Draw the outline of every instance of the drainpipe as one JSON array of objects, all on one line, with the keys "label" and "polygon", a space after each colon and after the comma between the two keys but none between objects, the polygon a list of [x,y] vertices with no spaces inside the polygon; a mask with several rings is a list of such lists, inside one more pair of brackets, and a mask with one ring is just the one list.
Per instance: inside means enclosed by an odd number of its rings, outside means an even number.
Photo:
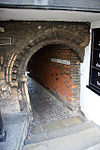
[{"label": "drainpipe", "polygon": [[0,113],[0,142],[4,142],[6,139],[6,131],[3,130],[3,125],[2,121],[1,112]]}]

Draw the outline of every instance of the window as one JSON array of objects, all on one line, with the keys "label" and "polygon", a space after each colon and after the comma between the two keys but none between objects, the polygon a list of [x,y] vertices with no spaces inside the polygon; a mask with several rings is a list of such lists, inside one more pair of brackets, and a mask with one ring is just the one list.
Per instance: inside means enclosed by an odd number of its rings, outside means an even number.
[{"label": "window", "polygon": [[97,29],[93,29],[92,32],[92,41],[91,54],[90,69],[90,70],[89,85],[87,87],[97,94],[100,95],[100,28],[95,28]]}]

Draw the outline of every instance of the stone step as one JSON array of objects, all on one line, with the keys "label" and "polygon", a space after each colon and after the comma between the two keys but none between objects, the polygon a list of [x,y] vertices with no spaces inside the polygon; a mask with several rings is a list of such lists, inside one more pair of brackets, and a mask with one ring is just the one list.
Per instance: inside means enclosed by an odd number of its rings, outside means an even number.
[{"label": "stone step", "polygon": [[23,145],[25,137],[26,137],[27,133],[28,123],[26,114],[19,113],[17,114],[11,115],[3,114],[3,122],[4,128],[7,133],[6,140],[5,142],[1,142],[0,145],[0,150],[22,150]]},{"label": "stone step", "polygon": [[100,142],[96,144],[84,150],[100,150]]},{"label": "stone step", "polygon": [[[28,144],[24,146],[24,150],[34,150],[32,149],[37,150],[68,150],[66,149],[71,150],[84,150],[90,148],[88,147],[93,148],[93,146],[95,145],[94,149],[99,147],[98,143],[100,142],[100,128],[98,126],[90,127],[91,128],[86,128],[86,125],[84,130],[80,130],[80,129],[76,131],[75,128],[71,134],[68,134],[68,135],[57,138],[52,139],[37,143],[29,144]],[[88,123],[87,127],[90,125]]]},{"label": "stone step", "polygon": [[[25,144],[28,144],[41,142],[43,141],[52,139],[60,137],[71,134],[81,132],[88,129],[93,128],[95,125],[94,124],[89,122],[85,122],[80,124],[77,124],[73,126],[68,127],[64,126],[62,126],[62,128],[59,128],[55,129],[55,126],[59,125],[58,124],[58,123],[57,121],[54,127],[55,130],[54,131],[52,125],[50,128],[50,123],[49,126],[47,125],[48,126],[44,125],[43,128],[44,132],[37,132],[37,133],[30,136],[30,138],[25,140]],[[51,127],[52,130],[50,130]],[[61,126],[61,122],[60,125]]]}]

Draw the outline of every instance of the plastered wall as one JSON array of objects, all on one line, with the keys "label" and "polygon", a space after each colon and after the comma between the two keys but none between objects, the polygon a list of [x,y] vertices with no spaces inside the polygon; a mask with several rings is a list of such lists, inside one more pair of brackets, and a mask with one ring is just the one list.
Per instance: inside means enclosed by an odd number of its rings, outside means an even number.
[{"label": "plastered wall", "polygon": [[[86,88],[86,84],[87,86],[89,82],[89,71],[90,61],[91,45],[91,39],[90,41],[90,42],[88,46],[86,47],[85,52],[84,62],[81,65],[81,90],[80,101],[81,109],[85,115],[88,119],[93,121],[97,124],[100,125],[100,96],[96,94],[92,91],[90,89]],[[91,32],[93,28],[100,28],[100,21],[96,22],[93,22],[91,25],[91,30],[90,30]],[[90,37],[91,38],[91,34]]]}]

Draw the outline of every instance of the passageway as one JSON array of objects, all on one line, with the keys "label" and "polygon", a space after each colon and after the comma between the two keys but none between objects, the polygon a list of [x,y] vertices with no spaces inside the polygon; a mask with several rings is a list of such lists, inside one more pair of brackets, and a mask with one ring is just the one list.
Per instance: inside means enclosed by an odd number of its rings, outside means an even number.
[{"label": "passageway", "polygon": [[64,119],[71,115],[71,111],[65,106],[64,105],[61,101],[58,100],[42,86],[37,82],[33,79],[31,77],[27,76],[27,82],[29,93],[31,104],[33,114],[34,122],[34,126],[40,125],[46,123],[50,123],[52,121],[61,120],[59,119]]},{"label": "passageway", "polygon": [[70,110],[65,106],[73,107],[71,106],[79,101],[80,75],[80,62],[78,57],[76,53],[68,47],[58,44],[52,44],[54,45],[49,45],[45,46],[36,52],[30,59],[27,65],[27,71],[29,72],[29,76],[27,76],[27,82],[30,99],[34,118],[35,124],[45,123],[49,122],[53,120],[63,119],[70,115],[71,114],[71,110]]},{"label": "passageway", "polygon": [[67,47],[63,45],[57,44],[52,44],[54,45],[49,45],[45,46],[36,52],[30,59],[27,66],[27,69],[29,73],[29,76],[27,76],[27,82],[30,99],[34,118],[36,124],[48,122],[58,119],[63,119],[70,115],[71,111],[71,110],[68,109],[67,104],[70,104],[71,107],[73,102],[72,100],[74,99],[74,103],[78,101],[79,95],[79,84],[80,80],[79,75],[80,62],[78,57],[76,53],[74,51]]},{"label": "passageway", "polygon": [[[30,125],[30,131],[28,132],[32,134],[31,139],[32,141],[35,141],[35,136],[38,138],[41,137],[40,141],[41,140],[46,139],[45,135],[49,129],[52,133],[52,130],[59,129],[59,131],[63,129],[63,127],[66,127],[66,123],[68,118],[72,118],[71,121],[72,119],[71,124],[76,123],[80,123],[81,122],[79,118],[74,119],[75,115],[73,110],[74,106],[73,104],[76,104],[79,102],[80,70],[80,62],[78,57],[76,53],[68,47],[58,44],[54,44],[56,45],[49,45],[45,46],[36,52],[30,59],[27,65],[26,73],[27,75],[27,83],[30,100],[32,109],[33,119],[33,123],[31,127]],[[26,143],[30,143],[30,139],[28,142],[26,139]],[[37,137],[37,133],[40,135]],[[34,137],[33,139],[32,139],[33,135]]]},{"label": "passageway", "polygon": [[86,121],[82,116],[77,113],[76,115],[67,107],[60,101],[36,81],[27,75],[27,84],[29,92],[30,99],[32,108],[33,119],[33,123],[30,125],[27,137],[26,138],[24,143],[27,145],[34,143],[38,143],[44,141],[52,139],[59,137],[66,136],[69,131],[71,133],[70,127],[76,126],[81,124]]},{"label": "passageway", "polygon": [[[26,138],[25,143],[26,144],[38,142],[52,138],[56,137],[60,137],[61,135],[65,135],[65,131],[68,131],[67,127],[82,123],[84,119],[80,118],[78,113],[75,113],[74,109],[78,110],[79,97],[80,93],[80,62],[77,54],[72,50],[68,47],[62,45],[56,44],[54,45],[49,45],[45,46],[36,52],[30,59],[27,65],[26,73],[27,75],[27,83],[30,100],[32,109],[33,119],[33,124],[31,125],[30,126],[28,135],[29,139]],[[62,130],[65,129],[64,131]]]}]

